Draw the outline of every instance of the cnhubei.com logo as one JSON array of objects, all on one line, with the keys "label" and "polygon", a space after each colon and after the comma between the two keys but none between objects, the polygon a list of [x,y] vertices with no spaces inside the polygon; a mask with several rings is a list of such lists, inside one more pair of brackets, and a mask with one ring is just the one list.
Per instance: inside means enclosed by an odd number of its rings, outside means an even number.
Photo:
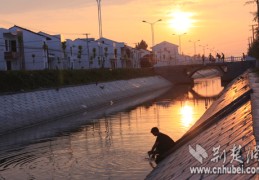
[{"label": "cnhubei.com logo", "polygon": [[254,174],[259,173],[259,167],[248,167],[244,168],[243,166],[239,167],[235,167],[234,165],[229,166],[231,167],[226,167],[223,165],[220,167],[190,167],[190,170],[191,174]]},{"label": "cnhubei.com logo", "polygon": [[[189,152],[192,156],[194,158],[203,166],[201,167],[190,167],[190,169],[191,173],[195,173],[212,174],[254,174],[259,172],[259,168],[257,167],[245,167],[252,161],[258,161],[259,153],[259,146],[255,146],[253,149],[249,148],[245,149],[240,145],[236,145],[234,144],[232,148],[226,149],[221,149],[220,145],[217,146],[212,148],[211,152],[208,151],[200,145],[196,144],[195,148],[190,145],[189,146]],[[210,167],[204,167],[204,162],[208,163],[208,161],[209,161],[216,164],[214,166],[210,164]]]}]

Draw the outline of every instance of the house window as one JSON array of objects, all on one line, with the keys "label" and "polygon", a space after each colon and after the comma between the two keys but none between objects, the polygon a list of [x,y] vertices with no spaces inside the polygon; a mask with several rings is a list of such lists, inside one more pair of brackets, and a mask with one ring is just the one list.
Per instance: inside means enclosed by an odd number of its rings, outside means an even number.
[{"label": "house window", "polygon": [[5,51],[9,52],[7,51],[9,51],[8,44],[8,40],[5,40]]},{"label": "house window", "polygon": [[11,51],[13,52],[17,52],[17,45],[16,40],[12,40],[11,43]]}]

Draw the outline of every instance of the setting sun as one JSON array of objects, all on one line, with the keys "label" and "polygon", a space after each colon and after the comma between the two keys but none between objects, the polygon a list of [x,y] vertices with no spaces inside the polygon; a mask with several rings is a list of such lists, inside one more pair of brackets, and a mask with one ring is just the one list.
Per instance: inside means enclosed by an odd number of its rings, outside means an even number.
[{"label": "setting sun", "polygon": [[192,27],[193,21],[191,18],[193,15],[193,14],[189,12],[176,11],[171,14],[172,18],[170,21],[170,25],[176,32],[177,33],[184,33],[186,32]]}]

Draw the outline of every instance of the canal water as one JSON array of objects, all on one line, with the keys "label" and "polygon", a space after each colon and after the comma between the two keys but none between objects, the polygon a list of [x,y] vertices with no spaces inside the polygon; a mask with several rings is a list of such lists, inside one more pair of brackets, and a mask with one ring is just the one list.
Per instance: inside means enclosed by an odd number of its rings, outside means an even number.
[{"label": "canal water", "polygon": [[[129,109],[96,119],[91,119],[88,123],[79,126],[70,131],[62,131],[62,125],[56,126],[47,125],[34,127],[10,134],[0,138],[0,179],[10,179],[14,180],[29,179],[76,179],[80,180],[85,179],[143,179],[152,169],[147,160],[146,161],[147,153],[151,148],[156,138],[150,133],[150,129],[155,126],[159,128],[162,132],[167,134],[176,141],[193,125],[212,103],[223,88],[219,77],[198,79],[194,82],[194,87],[182,86],[174,87],[162,96],[151,101]],[[66,117],[72,122],[82,114],[75,117]]]}]

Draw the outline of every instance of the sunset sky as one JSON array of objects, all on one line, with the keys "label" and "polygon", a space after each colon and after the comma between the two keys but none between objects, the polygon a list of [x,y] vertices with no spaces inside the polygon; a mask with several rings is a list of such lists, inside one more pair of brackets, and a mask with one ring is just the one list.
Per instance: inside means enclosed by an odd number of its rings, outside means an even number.
[{"label": "sunset sky", "polygon": [[[226,56],[240,56],[243,52],[247,53],[248,42],[248,38],[252,36],[251,25],[254,24],[252,13],[256,10],[255,5],[245,5],[246,0],[155,0],[102,0],[102,8],[103,36],[113,40],[126,43],[131,46],[143,39],[148,43],[149,47],[152,45],[151,32],[151,26],[143,21],[154,22],[159,19],[163,20],[154,24],[155,34],[155,43],[166,41],[179,45],[179,34],[187,33],[181,36],[182,52],[192,56],[194,52],[194,41],[201,40],[196,43],[196,52],[202,54],[204,49],[200,46],[208,45],[208,49],[204,48],[206,56],[210,52],[215,55],[215,51],[225,53]],[[4,28],[8,28],[14,25],[14,24],[37,32],[42,31],[52,34],[62,34],[64,39],[72,39],[85,37],[82,33],[90,33],[90,38],[99,38],[97,5],[96,0],[6,0],[2,0],[0,8],[0,27]]]}]

